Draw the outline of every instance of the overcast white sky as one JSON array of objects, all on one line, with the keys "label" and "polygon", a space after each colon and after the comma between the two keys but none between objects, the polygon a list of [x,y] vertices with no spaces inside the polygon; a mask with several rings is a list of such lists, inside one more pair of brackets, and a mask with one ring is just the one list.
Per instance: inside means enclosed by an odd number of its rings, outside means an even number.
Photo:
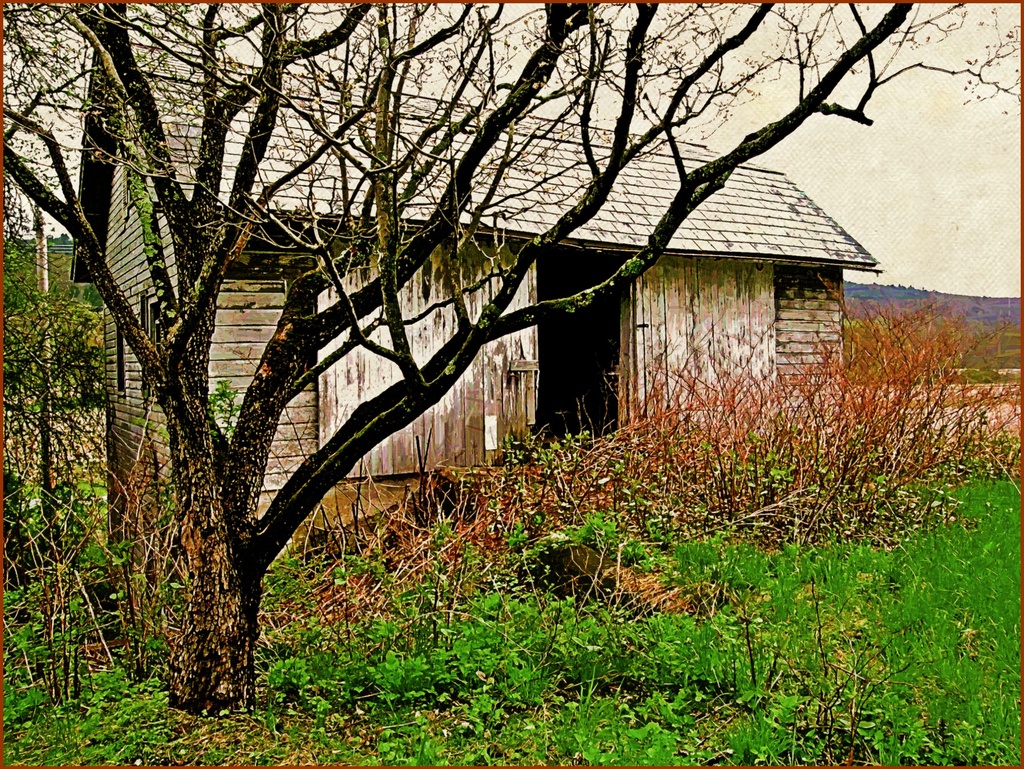
[{"label": "overcast white sky", "polygon": [[[777,148],[756,162],[785,173],[881,263],[883,275],[849,272],[846,277],[855,281],[906,285],[962,295],[1021,296],[1020,107],[1008,98],[964,104],[963,82],[938,73],[914,71],[879,90],[866,111],[876,122],[870,128],[837,117],[816,116]],[[715,149],[725,149],[743,136],[747,127],[734,123],[707,141]],[[1007,26],[1020,21],[1020,5],[999,8]],[[966,52],[971,46],[970,36],[961,34],[959,43]],[[985,6],[971,6],[971,13],[987,13]]]}]

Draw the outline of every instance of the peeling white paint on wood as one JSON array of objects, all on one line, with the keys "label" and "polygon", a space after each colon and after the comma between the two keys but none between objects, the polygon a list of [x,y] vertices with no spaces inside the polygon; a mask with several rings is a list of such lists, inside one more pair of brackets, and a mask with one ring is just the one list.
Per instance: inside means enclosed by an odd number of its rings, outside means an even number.
[{"label": "peeling white paint on wood", "polygon": [[665,256],[633,285],[622,313],[622,345],[621,368],[624,373],[620,395],[625,414],[640,416],[652,405],[666,405],[675,399],[686,376],[712,383],[723,372],[745,371],[757,376],[769,375],[774,369],[775,355],[773,270],[771,264],[761,265],[748,261]]},{"label": "peeling white paint on wood", "polygon": [[[350,474],[377,476],[417,472],[421,456],[426,467],[479,465],[492,461],[506,435],[522,435],[535,417],[537,370],[525,370],[522,361],[537,362],[537,330],[532,327],[487,344],[451,389],[437,402],[409,425],[378,444]],[[327,437],[341,428],[356,406],[378,396],[401,377],[396,364],[359,347],[324,373],[319,380],[321,435]],[[402,291],[400,297],[404,317],[417,317],[434,304],[454,295],[455,287],[472,285],[483,276],[489,261],[479,253],[460,270],[454,270],[437,254]],[[452,306],[436,308],[406,330],[415,362],[422,366],[455,334],[457,319]],[[475,321],[498,286],[496,278],[465,297],[468,317]],[[507,311],[524,307],[536,296],[535,273],[531,269]],[[367,267],[349,278],[349,290],[355,289],[373,276]],[[319,297],[320,310],[337,300],[333,288]],[[390,344],[390,335],[382,328],[370,337],[379,344]],[[337,340],[320,353],[327,356],[341,343]]]}]

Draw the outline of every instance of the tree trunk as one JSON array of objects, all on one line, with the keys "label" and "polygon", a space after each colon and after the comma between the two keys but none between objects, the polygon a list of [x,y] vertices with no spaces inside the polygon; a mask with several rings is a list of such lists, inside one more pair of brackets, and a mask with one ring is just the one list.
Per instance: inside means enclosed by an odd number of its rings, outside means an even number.
[{"label": "tree trunk", "polygon": [[[188,596],[181,623],[172,643],[170,666],[170,705],[195,714],[250,709],[255,701],[254,649],[259,634],[258,613],[262,592],[263,568],[254,567],[244,540],[247,516],[226,510],[222,483],[223,465],[214,448],[207,411],[206,349],[198,342],[179,372],[179,401],[168,399],[165,407],[173,465],[181,561],[188,579]],[[212,314],[201,334],[204,340],[212,334]]]},{"label": "tree trunk", "polygon": [[260,579],[251,580],[229,561],[227,543],[208,541],[205,547],[205,568],[191,571],[190,593],[180,631],[176,634],[171,654],[170,705],[192,713],[216,715],[225,710],[231,711],[249,709],[255,704],[255,679],[254,652],[259,633],[257,619],[262,590]]},{"label": "tree trunk", "polygon": [[259,633],[257,618],[262,592],[262,574],[255,574],[243,564],[227,530],[215,495],[202,494],[208,504],[206,511],[194,507],[183,517],[181,540],[189,581],[189,592],[180,630],[175,634],[170,659],[170,705],[189,712],[215,715],[224,710],[250,709],[254,704],[255,694],[254,650]]}]

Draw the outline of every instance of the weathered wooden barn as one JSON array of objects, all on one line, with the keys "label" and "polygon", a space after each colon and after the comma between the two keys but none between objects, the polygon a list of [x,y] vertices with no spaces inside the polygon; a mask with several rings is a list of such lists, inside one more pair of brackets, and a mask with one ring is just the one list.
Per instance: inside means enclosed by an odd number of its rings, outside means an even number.
[{"label": "weathered wooden barn", "polygon": [[[473,466],[494,461],[507,436],[548,428],[554,432],[613,428],[658,399],[671,395],[674,371],[687,367],[709,378],[717,371],[742,369],[754,375],[771,376],[811,360],[826,345],[841,345],[842,282],[844,269],[877,271],[876,260],[783,174],[747,164],[683,223],[661,260],[623,295],[561,320],[544,323],[489,344],[453,389],[414,423],[375,447],[353,472],[352,476],[391,476],[439,466]],[[672,197],[677,178],[668,152],[643,155],[623,173],[604,209],[562,246],[541,257],[511,307],[572,293],[611,273],[631,251],[642,245]],[[438,348],[455,321],[450,307],[426,311],[461,278],[466,286],[519,240],[546,229],[573,188],[572,174],[549,174],[545,190],[535,190],[531,174],[548,172],[533,165],[510,175],[506,183],[512,192],[492,226],[506,246],[479,249],[454,266],[436,257],[403,291],[406,313],[425,316],[409,329],[415,356],[421,360]],[[289,280],[303,256],[264,243],[251,247],[233,267],[221,296],[210,366],[212,382],[227,381],[236,391],[245,388],[277,321]],[[299,461],[342,424],[354,406],[384,389],[398,375],[395,364],[359,349],[336,363],[290,405],[281,421],[264,484],[268,495],[280,486]],[[132,473],[158,474],[166,460],[160,414],[140,381],[138,364],[108,321],[106,335],[111,413],[108,448],[111,472],[124,483]],[[154,294],[146,276],[139,221],[128,203],[122,171],[109,166],[86,166],[82,177],[94,220],[105,232],[108,256],[116,276],[149,325]],[[579,167],[581,148],[567,141],[549,140],[543,163]],[[494,287],[486,282],[468,298],[471,314]],[[354,285],[372,274],[372,265],[349,276]],[[687,148],[696,162],[711,157],[702,147]],[[330,207],[330,189],[323,184],[325,209]],[[320,302],[332,302],[331,291]]]}]

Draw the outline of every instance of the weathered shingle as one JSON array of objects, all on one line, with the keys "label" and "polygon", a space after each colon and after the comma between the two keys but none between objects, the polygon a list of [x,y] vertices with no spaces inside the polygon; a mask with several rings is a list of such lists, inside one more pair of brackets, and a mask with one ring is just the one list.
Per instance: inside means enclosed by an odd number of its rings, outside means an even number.
[{"label": "weathered shingle", "polygon": [[[812,262],[871,269],[878,265],[865,249],[783,174],[749,163],[737,168],[723,187],[688,216],[670,242],[669,252]],[[512,234],[531,236],[547,230],[578,197],[591,176],[579,141],[550,134],[522,144],[522,156],[509,168],[499,184],[483,220],[484,226],[497,226]],[[570,235],[573,242],[625,249],[642,248],[679,187],[675,164],[666,145],[639,155],[619,176],[606,204],[593,218]],[[314,210],[322,214],[337,210],[342,202],[342,188],[336,168],[319,163],[279,192],[274,201],[280,209],[292,211]],[[300,143],[293,125],[278,136],[261,170],[261,182],[272,182],[288,169]],[[411,201],[406,214],[413,220],[426,218],[440,196],[444,180],[439,174]],[[195,129],[171,129],[173,148],[182,159],[181,172],[188,179]],[[474,201],[482,200],[504,145],[500,144],[483,165]],[[680,145],[686,161],[694,167],[716,158],[704,146]],[[228,147],[228,159],[240,155],[241,137],[235,137]],[[459,136],[452,151],[456,158],[471,137]],[[603,150],[599,145],[594,151],[600,163]]]},{"label": "weathered shingle", "polygon": [[[724,187],[701,205],[683,223],[670,242],[670,251],[836,263],[871,268],[877,264],[867,251],[783,174],[751,165],[738,167]],[[622,172],[605,207],[571,236],[574,240],[628,248],[642,247],[672,199],[678,186],[677,171],[667,148],[640,157]],[[509,199],[503,225],[509,230],[533,235],[554,223],[569,201],[574,200],[587,176],[581,147],[563,140],[558,147],[537,148],[537,154],[545,156],[545,170],[552,170],[558,160],[564,167],[549,184],[554,190],[530,192],[525,200]],[[714,158],[704,147],[685,146],[686,159],[696,164]],[[528,174],[513,169],[505,186],[509,190],[525,190]],[[534,215],[526,215],[526,207],[534,209]],[[530,165],[533,173],[542,165]]]}]

